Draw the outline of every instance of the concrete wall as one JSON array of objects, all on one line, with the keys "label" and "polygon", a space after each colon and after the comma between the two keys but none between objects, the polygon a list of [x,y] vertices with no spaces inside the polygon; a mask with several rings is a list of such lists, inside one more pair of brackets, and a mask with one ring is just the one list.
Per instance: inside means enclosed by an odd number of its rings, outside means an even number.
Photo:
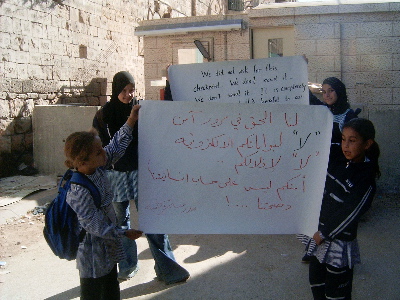
[{"label": "concrete wall", "polygon": [[37,105],[34,110],[33,119],[34,143],[33,151],[35,167],[39,169],[41,174],[54,175],[59,176],[64,174],[66,170],[66,166],[64,165],[65,157],[63,150],[66,138],[73,132],[91,130],[93,117],[100,106],[59,105]]},{"label": "concrete wall", "polygon": [[225,1],[216,0],[194,1],[177,0],[173,1],[153,1],[141,0],[137,1],[117,0],[33,0],[29,1],[13,0],[2,0],[0,4],[0,177],[13,175],[20,163],[32,164],[33,142],[32,115],[36,105],[79,103],[94,106],[105,104],[111,93],[111,83],[113,75],[118,71],[127,70],[136,78],[136,96],[142,99],[145,95],[143,60],[143,39],[133,35],[134,29],[140,20],[187,17],[193,15],[221,14],[226,10]]},{"label": "concrete wall", "polygon": [[[369,118],[375,123],[377,131],[377,140],[381,145],[381,162],[382,176],[378,183],[383,191],[399,191],[400,171],[400,161],[398,139],[398,121],[400,117],[400,2],[340,4],[325,2],[321,3],[288,3],[261,5],[242,14],[221,16],[221,18],[242,18],[248,27],[242,31],[189,33],[185,35],[155,36],[144,37],[144,66],[146,99],[159,99],[159,87],[151,86],[150,81],[161,79],[162,69],[168,64],[174,64],[174,44],[180,42],[181,46],[193,44],[194,39],[204,38],[214,41],[214,61],[245,59],[251,58],[251,28],[273,28],[289,26],[294,28],[295,55],[306,55],[308,59],[309,82],[319,83],[329,76],[339,77],[346,84],[350,102],[363,108],[362,116]],[[143,21],[139,25],[162,24],[169,22],[183,22],[177,18],[172,20]],[[209,20],[211,17],[203,18],[187,18],[184,22],[191,22]]]}]

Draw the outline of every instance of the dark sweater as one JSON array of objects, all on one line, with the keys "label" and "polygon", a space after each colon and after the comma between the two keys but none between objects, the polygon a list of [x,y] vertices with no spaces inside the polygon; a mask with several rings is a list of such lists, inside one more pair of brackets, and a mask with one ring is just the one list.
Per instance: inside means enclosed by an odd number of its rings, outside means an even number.
[{"label": "dark sweater", "polygon": [[[118,105],[123,107],[123,109],[116,110],[112,108],[112,103],[108,102],[97,112],[93,120],[93,126],[98,132],[103,145],[103,147],[108,144],[114,135],[125,123],[130,113],[131,108],[134,102],[133,100],[132,103],[128,104],[119,103]],[[137,121],[132,131],[133,139],[127,148],[124,154],[112,168],[113,169],[121,172],[137,170],[138,168],[138,123]]]},{"label": "dark sweater", "polygon": [[353,163],[349,163],[342,159],[340,162],[329,164],[326,180],[320,215],[320,223],[318,229],[324,235],[327,240],[339,239],[340,240],[350,241],[356,239],[359,219],[370,207],[376,190],[375,175],[373,166],[371,162]]}]

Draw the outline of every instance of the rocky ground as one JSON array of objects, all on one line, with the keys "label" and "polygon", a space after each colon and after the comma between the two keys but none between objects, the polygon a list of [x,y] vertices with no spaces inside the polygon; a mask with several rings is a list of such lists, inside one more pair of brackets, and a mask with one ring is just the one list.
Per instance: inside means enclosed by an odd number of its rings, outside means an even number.
[{"label": "rocky ground", "polygon": [[33,215],[32,212],[28,212],[20,218],[10,219],[7,224],[0,225],[0,261],[6,261],[10,258],[21,254],[29,249],[33,244],[37,243],[43,239],[43,234],[42,234],[44,223],[44,214]]}]

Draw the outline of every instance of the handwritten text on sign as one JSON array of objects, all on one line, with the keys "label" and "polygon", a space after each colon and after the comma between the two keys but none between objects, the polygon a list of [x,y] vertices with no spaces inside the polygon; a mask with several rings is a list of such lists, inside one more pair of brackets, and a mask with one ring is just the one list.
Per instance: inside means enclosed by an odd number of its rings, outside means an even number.
[{"label": "handwritten text on sign", "polygon": [[144,101],[140,110],[139,133],[139,221],[140,229],[147,233],[176,233],[185,234],[194,233],[300,233],[311,234],[316,231],[327,166],[331,134],[332,115],[326,107],[299,105],[237,104],[149,101]]},{"label": "handwritten text on sign", "polygon": [[168,69],[172,94],[174,101],[216,102],[237,103],[283,103],[308,104],[308,79],[307,64],[305,60],[302,56],[293,56],[289,57],[285,57],[219,62],[182,65],[173,65]]}]

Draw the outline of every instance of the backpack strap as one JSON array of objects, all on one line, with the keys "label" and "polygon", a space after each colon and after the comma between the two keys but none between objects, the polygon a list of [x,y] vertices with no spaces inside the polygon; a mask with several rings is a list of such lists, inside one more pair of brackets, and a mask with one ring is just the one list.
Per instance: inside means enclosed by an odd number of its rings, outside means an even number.
[{"label": "backpack strap", "polygon": [[[71,173],[71,180],[70,182],[75,184],[80,185],[88,189],[89,189],[90,192],[94,201],[95,206],[100,209],[101,203],[101,197],[100,193],[98,189],[92,181],[84,174],[77,171],[73,171],[73,173],[70,169]],[[79,242],[82,242],[86,234],[86,231],[83,227],[79,235]]]},{"label": "backpack strap", "polygon": [[63,176],[59,182],[58,187],[59,192],[60,192],[66,182],[71,179],[73,172],[71,169],[68,169]]},{"label": "backpack strap", "polygon": [[100,193],[98,189],[95,185],[85,174],[75,171],[73,173],[72,171],[71,183],[77,184],[89,189],[90,192],[93,198],[95,204],[97,208],[100,208],[101,204],[101,197]]}]

